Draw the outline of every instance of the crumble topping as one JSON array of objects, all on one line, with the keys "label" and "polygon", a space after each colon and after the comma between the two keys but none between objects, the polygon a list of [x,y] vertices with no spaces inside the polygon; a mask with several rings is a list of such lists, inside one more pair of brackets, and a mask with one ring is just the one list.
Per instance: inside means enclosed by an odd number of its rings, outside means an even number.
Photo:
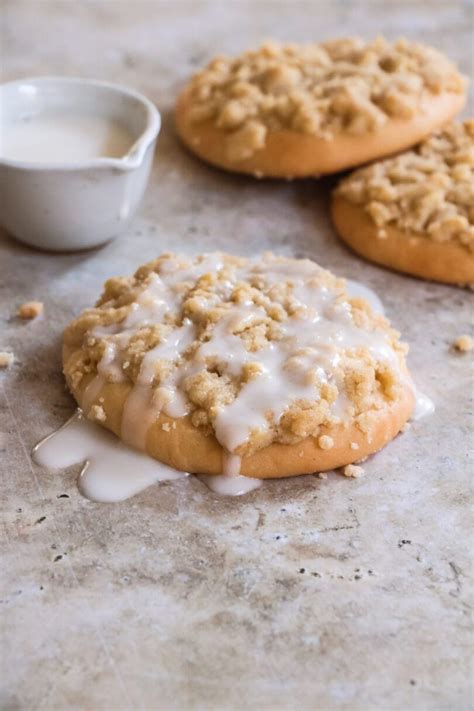
[{"label": "crumble topping", "polygon": [[133,277],[109,279],[96,307],[85,310],[65,331],[64,340],[70,355],[65,364],[65,375],[78,400],[93,378],[103,378],[105,382],[128,383],[149,393],[150,406],[174,419],[189,414],[193,425],[214,436],[229,450],[244,457],[273,442],[295,443],[313,435],[323,449],[334,445],[331,437],[319,433],[321,425],[354,424],[370,438],[370,430],[382,409],[395,400],[406,381],[405,356],[407,348],[383,316],[374,314],[366,301],[348,296],[344,281],[310,261],[288,259],[267,254],[252,260],[217,253],[191,258],[167,254],[138,269]]},{"label": "crumble topping", "polygon": [[392,43],[380,37],[370,42],[355,38],[346,38],[310,45],[285,44],[269,41],[256,50],[246,52],[234,58],[218,56],[192,78],[190,85],[191,106],[190,117],[193,123],[209,121],[227,133],[228,155],[231,160],[244,160],[264,146],[269,131],[289,130],[330,140],[341,131],[358,136],[379,129],[391,118],[412,118],[420,109],[420,101],[426,94],[434,96],[443,92],[463,93],[465,82],[453,63],[435,49],[402,39]]},{"label": "crumble topping", "polygon": [[461,123],[452,123],[434,134],[411,150],[355,171],[338,186],[336,193],[354,204],[362,206],[378,228],[380,238],[386,238],[386,226],[393,226],[405,232],[422,235],[437,242],[455,242],[470,252],[474,252],[474,119]]}]

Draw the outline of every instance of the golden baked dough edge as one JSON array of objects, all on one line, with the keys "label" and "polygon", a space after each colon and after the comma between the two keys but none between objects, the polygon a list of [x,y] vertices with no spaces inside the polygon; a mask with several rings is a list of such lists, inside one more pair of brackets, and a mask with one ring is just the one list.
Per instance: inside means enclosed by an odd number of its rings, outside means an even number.
[{"label": "golden baked dough edge", "polygon": [[[340,426],[322,427],[318,435],[327,434],[334,439],[334,447],[325,451],[319,447],[316,438],[310,437],[296,444],[286,445],[275,443],[242,460],[241,475],[261,479],[286,477],[329,470],[352,463],[379,450],[395,437],[412,414],[414,403],[414,394],[408,382],[401,391],[399,398],[382,410],[372,428],[370,442],[365,434],[356,427]],[[152,457],[179,470],[197,474],[221,474],[225,452],[214,436],[206,435],[192,424],[189,417],[174,419],[160,414],[147,432],[146,451]],[[132,387],[130,383],[106,383],[97,397],[106,415],[105,422],[99,423],[120,437],[123,407]],[[68,374],[74,371],[74,363],[81,352],[63,345],[64,372],[69,387],[79,406],[87,386],[94,376],[85,376],[75,388]],[[355,449],[350,446],[355,442],[360,448]]]},{"label": "golden baked dough edge", "polygon": [[410,119],[390,119],[381,130],[361,135],[338,134],[330,141],[305,134],[287,130],[268,132],[265,146],[249,158],[241,161],[229,161],[226,152],[226,132],[215,127],[212,121],[193,123],[190,119],[190,90],[188,86],[178,98],[175,111],[175,124],[178,135],[186,146],[195,154],[207,162],[230,171],[254,175],[258,177],[295,178],[315,176],[333,173],[377,159],[411,147],[448,121],[461,111],[466,99],[465,94],[446,92],[422,101],[419,114]]},{"label": "golden baked dough edge", "polygon": [[437,242],[418,234],[406,233],[391,225],[384,225],[386,236],[383,240],[377,237],[378,228],[361,205],[355,205],[340,195],[333,195],[331,203],[331,216],[336,230],[345,243],[361,256],[371,261],[397,271],[425,279],[461,286],[474,285],[474,254],[457,244],[450,242]]}]

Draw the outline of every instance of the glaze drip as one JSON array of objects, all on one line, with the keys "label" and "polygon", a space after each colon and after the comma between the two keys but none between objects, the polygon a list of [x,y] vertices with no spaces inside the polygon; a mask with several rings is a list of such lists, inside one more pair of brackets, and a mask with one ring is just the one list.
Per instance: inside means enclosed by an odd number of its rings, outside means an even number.
[{"label": "glaze drip", "polygon": [[[128,447],[118,440],[114,435],[86,419],[79,409],[63,426],[37,444],[33,450],[32,457],[38,465],[52,469],[62,469],[80,463],[84,463],[78,479],[78,488],[85,497],[95,502],[110,503],[126,500],[158,482],[185,478],[189,475],[179,471]],[[197,478],[215,493],[228,496],[238,496],[249,492],[261,486],[261,480],[244,477],[239,475],[240,460],[231,456],[226,475],[215,476],[201,475]]]},{"label": "glaze drip", "polygon": [[117,439],[114,435],[86,419],[79,409],[61,428],[37,444],[32,453],[33,459],[38,465],[54,469],[60,469],[84,462],[78,481],[78,488],[85,497],[94,501],[106,503],[124,501],[157,482],[180,479],[188,475],[163,464],[137,451],[131,449]]}]

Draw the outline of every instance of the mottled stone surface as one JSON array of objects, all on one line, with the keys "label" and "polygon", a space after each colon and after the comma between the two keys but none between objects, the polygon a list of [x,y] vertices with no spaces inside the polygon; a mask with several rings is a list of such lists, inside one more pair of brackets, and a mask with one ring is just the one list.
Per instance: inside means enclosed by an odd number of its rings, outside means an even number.
[{"label": "mottled stone surface", "polygon": [[[457,2],[215,2],[211,3],[107,2],[4,2],[1,7],[3,78],[50,73],[101,77],[129,84],[147,93],[163,111],[164,124],[147,199],[128,233],[100,250],[74,255],[43,255],[0,235],[0,348],[12,347],[18,360],[11,371],[0,374],[0,440],[4,515],[2,599],[2,709],[467,709],[471,707],[469,586],[471,533],[468,500],[472,470],[467,457],[471,428],[472,355],[455,354],[449,346],[458,335],[469,332],[472,295],[460,290],[421,282],[371,266],[348,253],[335,237],[326,214],[330,180],[292,183],[258,182],[213,171],[184,152],[175,139],[170,117],[173,99],[186,76],[214,53],[241,49],[267,36],[301,40],[351,33],[413,36],[447,51],[469,73],[472,4]],[[332,473],[324,482],[313,476],[271,483],[243,499],[220,499],[195,480],[159,485],[120,505],[98,505],[81,498],[75,487],[75,470],[48,472],[31,465],[29,453],[35,442],[63,422],[75,406],[65,390],[60,369],[60,335],[65,324],[96,297],[106,276],[128,272],[161,251],[178,248],[192,253],[217,248],[248,255],[269,248],[283,254],[312,257],[342,274],[365,281],[383,295],[389,315],[411,345],[410,364],[417,382],[437,403],[436,414],[419,422],[366,464],[367,477],[354,482]],[[33,299],[45,301],[44,319],[22,324],[14,316],[19,303]]]}]

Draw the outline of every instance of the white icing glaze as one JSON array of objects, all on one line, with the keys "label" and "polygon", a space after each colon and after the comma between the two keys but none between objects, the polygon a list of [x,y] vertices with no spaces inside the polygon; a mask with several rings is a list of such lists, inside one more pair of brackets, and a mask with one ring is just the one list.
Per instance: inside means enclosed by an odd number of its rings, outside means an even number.
[{"label": "white icing glaze", "polygon": [[[293,299],[300,312],[279,324],[283,336],[261,348],[257,354],[247,351],[241,338],[232,332],[238,323],[240,329],[253,322],[264,314],[263,308],[252,304],[235,304],[216,325],[208,340],[197,348],[192,358],[179,363],[152,396],[154,365],[159,358],[176,362],[195,337],[195,326],[186,318],[181,326],[144,357],[138,379],[125,404],[122,428],[122,440],[139,449],[143,449],[147,431],[160,412],[174,418],[185,416],[190,406],[180,385],[185,378],[204,369],[207,359],[215,357],[229,375],[238,376],[246,363],[258,361],[262,369],[262,374],[244,384],[234,402],[221,408],[214,421],[215,436],[226,451],[232,452],[247,441],[252,431],[268,429],[267,414],[270,410],[276,423],[292,402],[299,399],[312,401],[318,397],[314,377],[321,382],[334,381],[341,394],[333,406],[332,414],[339,419],[345,419],[349,403],[338,369],[340,350],[366,346],[376,360],[386,361],[402,376],[399,360],[383,330],[368,331],[357,326],[353,321],[350,304],[337,291],[311,284],[311,278],[321,274],[320,267],[306,260],[282,263],[269,256],[250,262],[248,266],[235,268],[226,281],[217,287],[221,295],[228,297],[237,283],[254,275],[262,276],[270,286],[289,278],[294,284]],[[87,412],[95,400],[93,396],[101,390],[104,376],[113,381],[123,379],[121,351],[135,331],[141,326],[163,322],[164,316],[179,310],[180,298],[179,285],[187,281],[195,282],[202,274],[219,270],[223,264],[221,254],[208,254],[202,262],[183,267],[176,258],[169,259],[159,274],[152,274],[126,319],[120,324],[94,330],[95,335],[110,335],[111,342],[98,368],[99,374],[87,389],[82,405]],[[351,281],[349,285],[350,293],[368,298],[375,310],[382,311],[381,301],[368,288]]]},{"label": "white icing glaze", "polygon": [[435,410],[435,404],[429,397],[418,390],[414,384],[413,386],[415,397],[415,406],[414,410],[410,419],[416,421],[426,416],[433,414]]},{"label": "white icing glaze", "polygon": [[258,488],[262,485],[263,481],[261,480],[239,475],[227,476],[219,475],[215,476],[207,475],[197,475],[197,478],[205,484],[210,490],[221,495],[228,496],[240,496]]},{"label": "white icing glaze", "polygon": [[[105,375],[100,374],[100,370],[98,375],[92,379],[87,386],[82,397],[82,408],[85,413],[89,413],[92,406],[97,403],[100,393],[107,382]],[[98,367],[101,367],[100,362]]]},{"label": "white icing glaze", "polygon": [[117,502],[127,499],[157,482],[182,478],[188,475],[178,471],[124,445],[111,433],[86,419],[79,410],[61,428],[37,444],[33,451],[33,459],[38,465],[54,469],[66,468],[75,464],[85,462],[78,480],[78,486],[82,494],[93,501],[104,502]]},{"label": "white icing glaze", "polygon": [[[348,279],[346,282],[346,287],[348,292],[351,297],[360,297],[366,300],[371,306],[374,312],[384,314],[385,310],[382,302],[376,293],[362,283]],[[415,397],[415,407],[410,419],[414,421],[418,420],[426,416],[433,414],[435,410],[435,404],[430,398],[419,390],[410,378],[410,385],[412,386]]]},{"label": "white icing glaze", "polygon": [[[157,482],[184,478],[188,475],[132,449],[123,444],[111,433],[86,419],[79,409],[63,426],[37,444],[33,450],[32,457],[38,465],[53,469],[60,469],[84,462],[78,481],[79,490],[87,498],[94,501],[107,503],[123,501],[133,496]],[[261,486],[262,480],[239,476],[240,458],[230,455],[227,476],[221,475],[217,476],[203,475],[197,476],[209,489],[221,495],[236,496],[247,493]]]},{"label": "white icing glaze", "polygon": [[29,115],[20,120],[2,122],[0,129],[0,155],[7,159],[30,162],[60,163],[82,161],[100,157],[123,157],[133,145],[133,137],[128,131],[116,122],[96,114],[85,114],[81,115],[71,111],[49,111],[33,115]]},{"label": "white icing glaze", "polygon": [[237,455],[229,453],[225,453],[224,456],[223,471],[223,475],[230,477],[235,477],[240,476],[241,462],[241,458]]}]

